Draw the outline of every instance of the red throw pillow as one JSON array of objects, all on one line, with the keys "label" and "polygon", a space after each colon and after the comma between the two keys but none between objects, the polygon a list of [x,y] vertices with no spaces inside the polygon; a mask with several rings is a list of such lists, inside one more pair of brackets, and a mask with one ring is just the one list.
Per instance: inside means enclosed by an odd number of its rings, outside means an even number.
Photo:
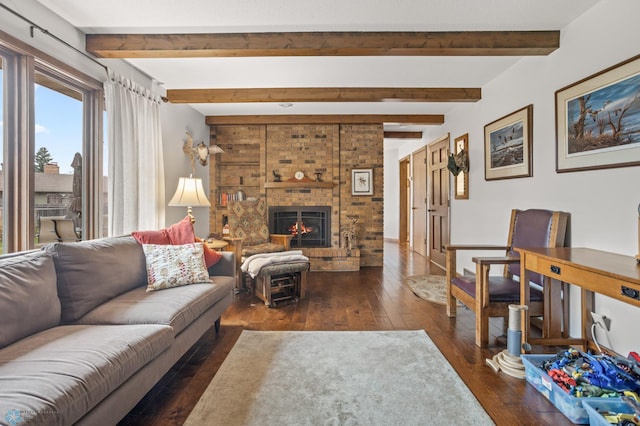
[{"label": "red throw pillow", "polygon": [[[190,216],[187,216],[179,222],[159,231],[136,231],[132,232],[132,236],[141,244],[172,245],[180,245],[189,244],[194,242],[204,242],[195,236]],[[214,250],[209,248],[206,244],[203,244],[203,250],[205,263],[207,268],[214,265],[222,258],[221,254]]]},{"label": "red throw pillow", "polygon": [[[208,268],[216,264],[223,257],[220,253],[215,250],[209,248],[206,243],[203,243],[203,247],[205,263],[207,268]],[[201,239],[196,237],[195,240],[197,242],[203,242]]]},{"label": "red throw pillow", "polygon": [[146,244],[169,245],[170,241],[164,229],[162,230],[140,231],[134,231],[131,235],[141,244]]},{"label": "red throw pillow", "polygon": [[192,223],[190,218],[191,217],[187,216],[179,222],[170,226],[165,230],[171,245],[180,245],[192,243],[195,241],[195,236]]}]

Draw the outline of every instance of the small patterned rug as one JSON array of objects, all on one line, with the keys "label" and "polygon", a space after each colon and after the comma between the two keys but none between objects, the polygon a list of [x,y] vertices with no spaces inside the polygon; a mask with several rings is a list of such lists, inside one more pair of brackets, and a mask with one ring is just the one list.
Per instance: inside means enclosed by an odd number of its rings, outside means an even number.
[{"label": "small patterned rug", "polygon": [[446,305],[446,277],[437,275],[420,275],[418,276],[411,276],[407,277],[405,282],[414,293],[419,297],[425,300],[442,305]]}]

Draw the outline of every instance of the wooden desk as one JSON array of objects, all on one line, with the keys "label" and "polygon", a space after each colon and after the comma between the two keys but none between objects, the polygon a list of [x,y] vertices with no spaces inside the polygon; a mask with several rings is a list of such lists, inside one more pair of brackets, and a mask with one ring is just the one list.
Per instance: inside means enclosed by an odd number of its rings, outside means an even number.
[{"label": "wooden desk", "polygon": [[[523,338],[525,342],[554,345],[559,344],[577,344],[588,345],[588,333],[592,320],[589,313],[594,311],[594,294],[597,293],[640,307],[640,266],[633,256],[627,256],[586,248],[538,248],[526,249],[514,248],[520,253],[521,261],[521,282],[529,282],[528,274],[532,272],[538,273],[550,278],[555,282],[551,285],[556,285],[559,281],[575,285],[581,288],[581,314],[582,326],[580,340],[572,339],[565,335],[563,339],[535,339],[529,340],[529,320],[527,312],[523,313]],[[521,286],[521,304],[527,304],[529,286]],[[568,323],[563,326],[568,335]]]}]

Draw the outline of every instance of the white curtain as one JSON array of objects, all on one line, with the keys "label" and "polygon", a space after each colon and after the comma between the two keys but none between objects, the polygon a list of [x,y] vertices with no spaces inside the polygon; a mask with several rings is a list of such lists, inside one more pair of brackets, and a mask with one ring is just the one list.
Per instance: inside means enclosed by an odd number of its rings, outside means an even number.
[{"label": "white curtain", "polygon": [[164,172],[160,115],[161,97],[110,70],[106,90],[106,103],[108,122],[108,141],[109,213],[109,235],[114,236],[128,234],[136,230],[150,230],[163,228],[165,224],[165,203]]}]

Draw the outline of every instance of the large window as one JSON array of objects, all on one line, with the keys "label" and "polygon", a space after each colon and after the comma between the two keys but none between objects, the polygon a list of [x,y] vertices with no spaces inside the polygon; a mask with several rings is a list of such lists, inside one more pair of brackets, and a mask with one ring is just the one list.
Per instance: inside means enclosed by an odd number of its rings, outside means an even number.
[{"label": "large window", "polygon": [[3,135],[0,157],[1,164],[0,189],[2,195],[0,214],[1,219],[2,252],[11,252],[32,248],[41,243],[40,224],[42,217],[53,216],[73,222],[72,230],[78,238],[87,239],[102,236],[106,197],[106,183],[103,174],[106,158],[103,154],[103,135],[104,105],[102,84],[37,50],[30,48],[6,35],[1,35],[0,46],[2,88],[0,94],[2,99],[1,120]]},{"label": "large window", "polygon": [[[72,226],[65,229],[75,231],[79,239],[83,234],[83,187],[82,183],[83,137],[83,94],[59,80],[37,70],[35,76],[34,99],[35,136],[34,177],[34,213],[36,244],[50,242],[51,238],[44,233],[40,234],[42,218],[66,219]],[[66,240],[74,237],[66,235]]]}]

